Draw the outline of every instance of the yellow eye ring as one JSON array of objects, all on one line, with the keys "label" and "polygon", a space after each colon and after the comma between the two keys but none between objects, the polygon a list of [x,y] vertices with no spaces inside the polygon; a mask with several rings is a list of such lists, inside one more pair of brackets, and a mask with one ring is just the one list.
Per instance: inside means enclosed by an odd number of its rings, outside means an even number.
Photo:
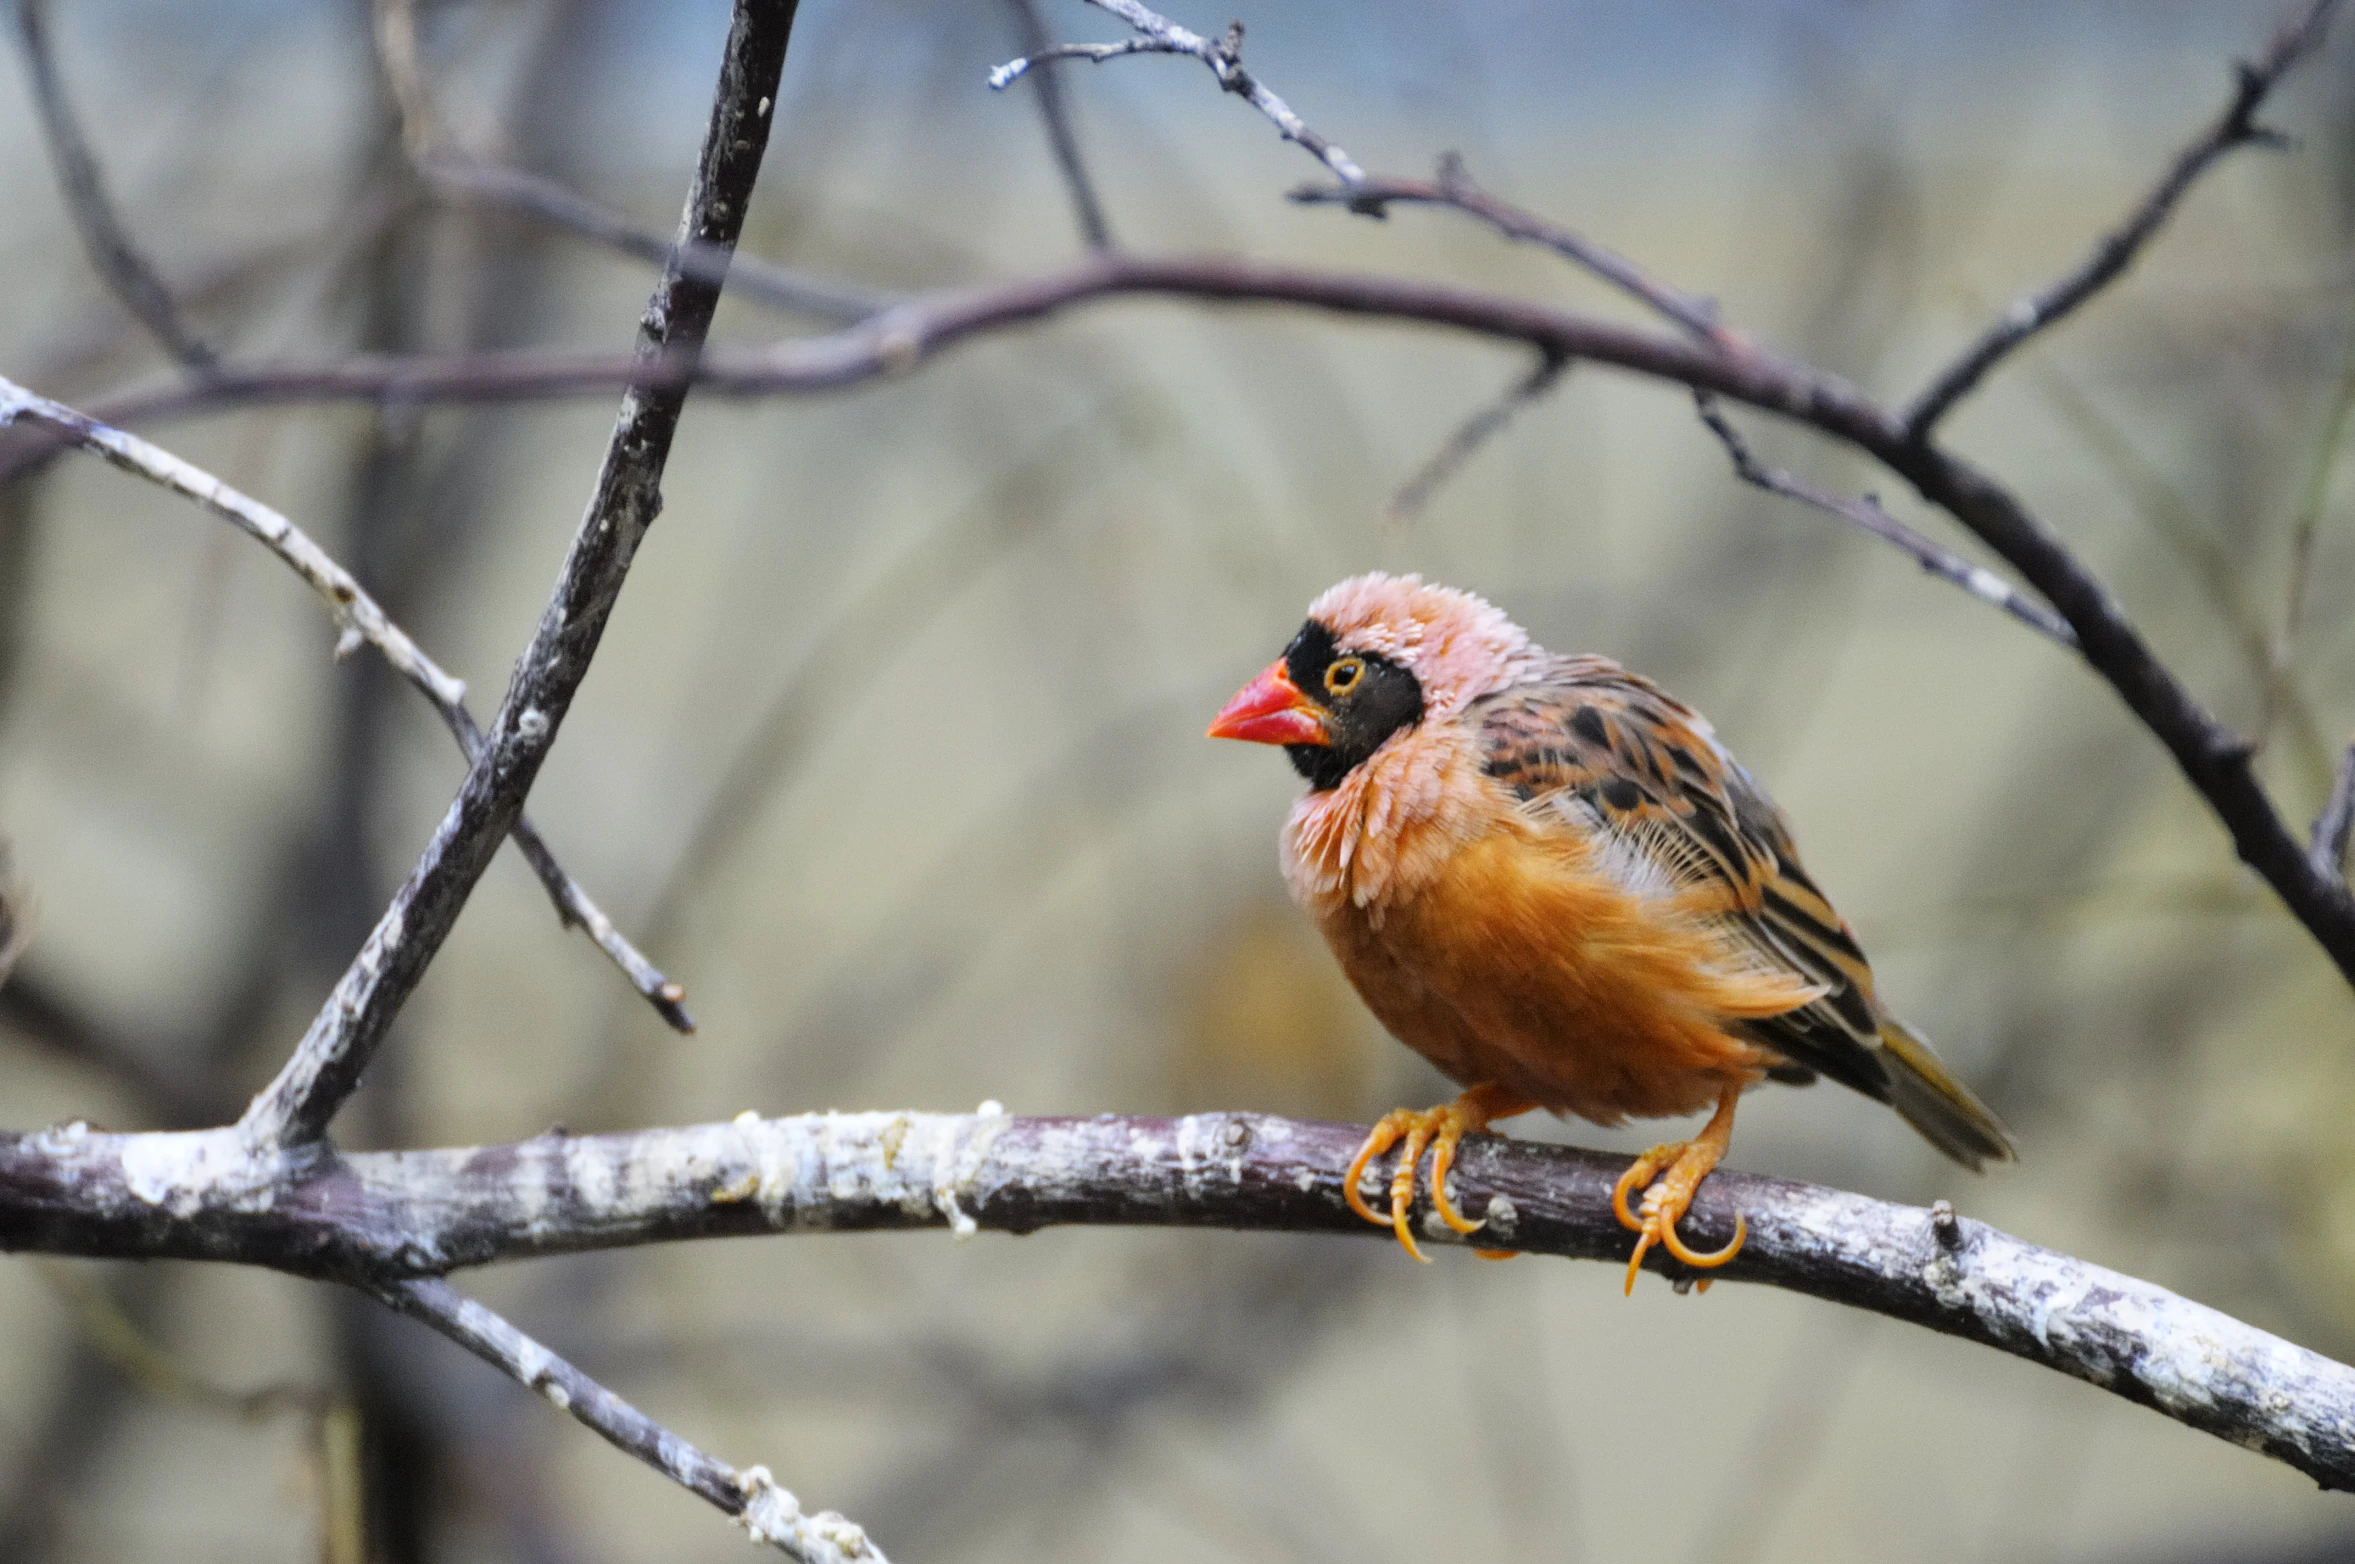
[{"label": "yellow eye ring", "polygon": [[1362,680],[1367,666],[1361,657],[1349,656],[1338,659],[1328,666],[1323,677],[1323,684],[1329,694],[1338,697],[1349,695]]}]

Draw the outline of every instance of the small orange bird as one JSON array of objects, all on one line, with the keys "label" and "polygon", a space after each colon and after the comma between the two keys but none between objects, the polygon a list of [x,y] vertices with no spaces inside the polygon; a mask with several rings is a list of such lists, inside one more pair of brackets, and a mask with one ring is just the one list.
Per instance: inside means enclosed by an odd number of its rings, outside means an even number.
[{"label": "small orange bird", "polygon": [[[1638,1235],[1626,1287],[1655,1243],[1691,1267],[1721,1266],[1741,1249],[1747,1219],[1720,1252],[1694,1252],[1675,1231],[1699,1184],[1725,1155],[1740,1093],[1768,1079],[1803,1085],[1824,1074],[1894,1108],[1944,1154],[1973,1169],[2015,1156],[2007,1130],[1880,1001],[1855,936],[1802,868],[1783,814],[1695,711],[1605,657],[1551,655],[1481,597],[1380,572],[1343,581],[1320,596],[1288,649],[1217,714],[1208,735],[1281,745],[1308,785],[1280,835],[1284,875],[1375,1016],[1465,1090],[1450,1105],[1385,1115],[1348,1170],[1347,1201],[1422,1260],[1407,1220],[1422,1151],[1432,1147],[1432,1207],[1455,1232],[1476,1232],[1447,1197],[1446,1177],[1462,1135],[1536,1108],[1610,1124],[1715,1109],[1698,1138],[1652,1147],[1617,1182],[1613,1210]],[[1403,1139],[1385,1219],[1357,1191],[1367,1164]]]}]

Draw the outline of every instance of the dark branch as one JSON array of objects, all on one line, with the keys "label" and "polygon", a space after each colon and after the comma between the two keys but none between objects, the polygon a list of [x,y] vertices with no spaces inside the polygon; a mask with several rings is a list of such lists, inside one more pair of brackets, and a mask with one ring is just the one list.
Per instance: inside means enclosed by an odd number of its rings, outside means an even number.
[{"label": "dark branch", "polygon": [[[317,1140],[351,1091],[393,1019],[445,939],[500,841],[508,835],[587,670],[643,535],[661,506],[660,480],[687,395],[684,378],[627,392],[596,486],[552,597],[465,782],[412,872],[277,1078],[257,1098],[240,1125],[247,1138],[264,1147],[293,1147]],[[738,0],[718,87],[680,241],[730,250],[739,235],[767,140],[796,0]],[[691,362],[702,346],[719,299],[719,285],[667,265],[642,320],[636,357],[641,364]]]},{"label": "dark branch", "polygon": [[184,321],[170,290],[132,241],[107,190],[101,170],[66,97],[48,41],[46,0],[17,0],[19,31],[35,100],[53,164],[68,210],[91,264],[118,299],[183,367],[200,372],[213,365],[217,354]]},{"label": "dark branch", "polygon": [[1851,500],[1760,462],[1738,431],[1727,421],[1708,392],[1694,394],[1699,417],[1725,448],[1738,478],[1758,488],[1794,499],[1840,518],[1910,555],[1924,570],[2005,611],[2038,632],[2074,650],[2078,643],[2067,622],[2045,605],[2026,596],[1996,574],[1939,545],[1895,519],[1870,494]]},{"label": "dark branch", "polygon": [[[1083,242],[1092,250],[1107,249],[1114,243],[1101,201],[1087,170],[1072,119],[1069,98],[1059,72],[1041,71],[1032,76],[1036,98],[1051,150],[1064,183]],[[1035,62],[1051,51],[1051,41],[1035,0],[1005,0],[1027,62]]]},{"label": "dark branch", "polygon": [[2257,123],[2257,113],[2278,82],[2320,43],[2339,0],[2305,0],[2283,20],[2260,58],[2238,65],[2234,95],[2213,123],[2182,150],[2162,177],[2118,226],[2102,236],[2078,266],[2040,291],[2017,301],[1919,394],[1902,415],[1912,439],[1925,442],[1941,418],[2003,358],[2028,339],[2068,315],[2127,269],[2145,244],[2170,217],[2183,196],[2207,169],[2229,152],[2246,145],[2282,146],[2285,138]]},{"label": "dark branch", "polygon": [[572,1364],[438,1278],[422,1278],[363,1287],[378,1300],[432,1328],[566,1412],[618,1448],[639,1459],[735,1519],[755,1538],[810,1564],[888,1564],[859,1527],[833,1511],[804,1516],[793,1494],[778,1486],[764,1467],[736,1470],[675,1435]]},{"label": "dark branch", "polygon": [[[1387,1236],[1347,1210],[1341,1184],[1364,1128],[1222,1113],[1185,1118],[1014,1119],[990,1110],[979,1115],[831,1114],[587,1137],[551,1135],[514,1145],[324,1158],[258,1199],[236,1131],[116,1137],[74,1126],[0,1139],[0,1249],[238,1261],[349,1281],[378,1294],[458,1266],[705,1237],[937,1227],[1026,1233],[1057,1225],[1172,1226]],[[1770,1285],[1907,1320],[2048,1366],[2294,1466],[2327,1487],[2355,1488],[2355,1371],[2151,1285],[2021,1241],[1939,1207],[1927,1212],[1837,1191],[1720,1169],[1704,1183],[1686,1227],[1695,1243],[1720,1243],[1746,1217],[1748,1242],[1713,1279]],[[1610,1214],[1610,1190],[1627,1159],[1488,1136],[1468,1138],[1454,1174],[1457,1205],[1488,1220],[1477,1244],[1623,1265],[1633,1237]],[[1689,1275],[1655,1250],[1646,1266],[1674,1280]],[[577,1393],[572,1381],[543,1371],[526,1381]],[[1462,1242],[1426,1219],[1433,1240]]]},{"label": "dark branch", "polygon": [[2158,659],[2100,580],[1997,480],[1963,459],[1914,439],[1902,419],[1835,375],[1768,353],[1735,354],[1538,303],[1436,283],[1335,272],[1226,257],[1146,257],[1109,252],[1031,277],[921,297],[847,331],[755,349],[711,348],[700,359],[542,353],[460,355],[221,370],[212,383],[106,403],[109,418],[125,421],[245,403],[324,400],[493,401],[576,395],[621,384],[668,390],[691,381],[727,395],[825,392],[904,372],[969,339],[1030,324],[1081,304],[1122,295],[1161,295],[1217,303],[1297,306],[1349,317],[1422,323],[1526,347],[1568,361],[1587,360],[1722,396],[1806,425],[1873,457],[1971,530],[2067,620],[2087,661],[2163,744],[2230,833],[2237,853],[2270,884],[2346,976],[2355,982],[2355,897],[2341,879],[2316,873],[2305,842],[2284,823],[2254,777],[2249,743],[2208,712]]},{"label": "dark branch", "polygon": [[1542,245],[1640,301],[1673,322],[1729,352],[1751,351],[1748,341],[1721,325],[1714,301],[1686,293],[1652,277],[1628,259],[1572,231],[1488,195],[1472,182],[1459,156],[1450,153],[1441,160],[1436,181],[1417,181],[1388,176],[1369,176],[1357,186],[1304,185],[1291,192],[1290,199],[1299,204],[1339,204],[1370,216],[1386,216],[1389,203],[1410,203],[1446,206],[1480,219],[1509,238]]}]

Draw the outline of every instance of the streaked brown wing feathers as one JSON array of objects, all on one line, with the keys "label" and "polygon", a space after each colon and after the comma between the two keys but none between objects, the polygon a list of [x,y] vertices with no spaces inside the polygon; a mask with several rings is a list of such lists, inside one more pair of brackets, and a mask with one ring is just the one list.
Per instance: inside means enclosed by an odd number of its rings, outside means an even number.
[{"label": "streaked brown wing feathers", "polygon": [[1710,898],[1729,937],[1764,962],[1804,976],[1824,990],[1822,997],[1787,1014],[1744,1024],[1750,1035],[1794,1060],[1883,1099],[1888,1093],[1869,966],[1844,922],[1802,868],[1780,810],[1716,739],[1703,718],[1647,681],[1603,657],[1558,658],[1547,677],[1488,696],[1479,706],[1485,769],[1534,813],[1586,831],[1605,854],[1605,868],[1638,893]]}]

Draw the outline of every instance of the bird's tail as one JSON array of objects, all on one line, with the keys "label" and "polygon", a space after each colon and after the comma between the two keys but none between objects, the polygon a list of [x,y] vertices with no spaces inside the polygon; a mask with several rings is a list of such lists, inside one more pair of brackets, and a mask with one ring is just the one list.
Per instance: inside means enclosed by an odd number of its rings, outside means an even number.
[{"label": "bird's tail", "polygon": [[1890,1101],[1897,1111],[1942,1153],[1977,1172],[1986,1161],[2014,1161],[2018,1153],[2007,1129],[1989,1108],[1949,1072],[1926,1041],[1894,1018],[1884,1018],[1879,1029],[1891,1084]]}]

